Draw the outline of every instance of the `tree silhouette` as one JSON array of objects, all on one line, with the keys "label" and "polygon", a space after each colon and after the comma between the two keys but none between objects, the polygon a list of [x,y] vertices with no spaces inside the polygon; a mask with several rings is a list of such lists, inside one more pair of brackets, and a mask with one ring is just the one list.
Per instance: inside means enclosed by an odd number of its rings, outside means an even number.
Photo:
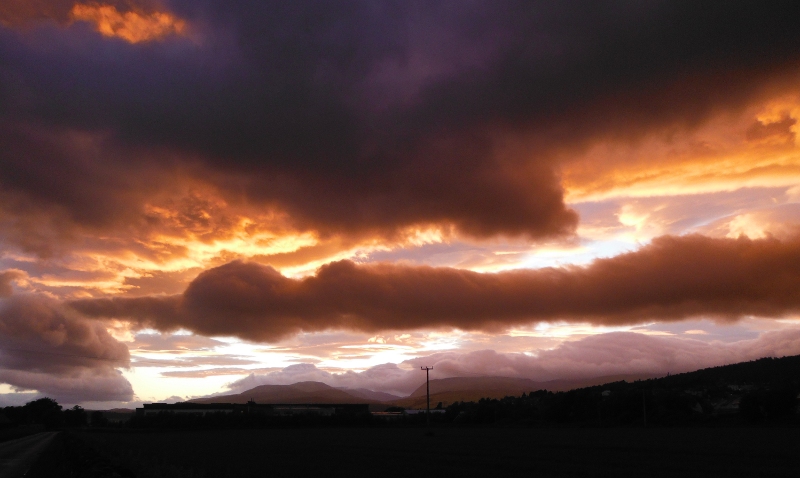
[{"label": "tree silhouette", "polygon": [[64,425],[70,427],[78,427],[86,425],[87,421],[87,413],[81,406],[75,405],[74,407],[63,412],[63,417]]},{"label": "tree silhouette", "polygon": [[54,400],[50,398],[41,398],[25,404],[23,409],[28,418],[31,423],[38,423],[43,424],[49,428],[59,427],[62,421],[62,407]]}]

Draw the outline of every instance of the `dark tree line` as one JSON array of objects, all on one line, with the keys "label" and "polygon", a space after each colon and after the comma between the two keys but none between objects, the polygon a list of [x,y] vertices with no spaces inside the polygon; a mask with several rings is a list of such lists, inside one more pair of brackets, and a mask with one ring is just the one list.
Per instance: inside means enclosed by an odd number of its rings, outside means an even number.
[{"label": "dark tree line", "polygon": [[624,389],[611,392],[607,389],[583,389],[555,393],[542,390],[516,397],[506,397],[502,399],[482,399],[477,402],[458,402],[447,407],[447,415],[455,424],[482,424],[540,426],[582,425],[587,426],[639,426],[647,423],[653,425],[681,425],[708,420],[710,409],[697,402],[696,398],[669,390]]},{"label": "dark tree line", "polygon": [[53,429],[65,427],[76,427],[85,426],[88,421],[88,413],[78,405],[66,410],[54,400],[50,398],[42,398],[27,403],[22,406],[11,406],[0,409],[0,422],[5,427],[13,427],[21,425],[43,425],[49,429]]},{"label": "dark tree line", "polygon": [[148,429],[239,428],[301,427],[352,426],[361,426],[370,425],[372,416],[368,413],[326,416],[322,416],[310,414],[306,415],[280,416],[244,412],[232,413],[213,412],[202,414],[183,414],[165,411],[144,416],[134,416],[127,422],[126,426],[132,428]]}]

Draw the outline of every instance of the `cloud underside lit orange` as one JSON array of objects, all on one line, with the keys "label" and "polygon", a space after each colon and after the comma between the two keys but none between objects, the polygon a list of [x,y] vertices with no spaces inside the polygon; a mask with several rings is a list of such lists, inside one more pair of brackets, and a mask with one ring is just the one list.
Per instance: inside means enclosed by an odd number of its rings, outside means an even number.
[{"label": "cloud underside lit orange", "polygon": [[89,316],[124,319],[162,330],[184,328],[206,335],[233,335],[254,340],[274,341],[292,334],[333,329],[350,329],[368,331],[437,328],[496,331],[516,325],[548,321],[588,322],[597,325],[635,324],[653,320],[673,321],[702,315],[719,320],[735,320],[747,315],[782,317],[800,311],[800,240],[753,239],[715,239],[697,235],[680,237],[664,236],[637,251],[594,262],[586,267],[551,268],[483,274],[463,270],[383,264],[361,266],[345,260],[321,267],[316,276],[299,279],[286,278],[270,267],[237,261],[201,273],[180,296],[91,299],[70,302],[72,307]]},{"label": "cloud underside lit orange", "polygon": [[701,124],[689,128],[677,126],[645,132],[635,141],[617,141],[607,138],[595,142],[584,152],[566,156],[562,164],[563,180],[569,202],[594,201],[617,197],[643,197],[697,194],[734,190],[746,187],[791,187],[800,184],[800,150],[798,146],[798,137],[800,113],[800,94],[792,85],[771,96],[754,101],[740,112],[726,112],[710,117]]},{"label": "cloud underside lit orange", "polygon": [[178,35],[184,33],[186,26],[186,22],[168,13],[162,12],[155,12],[149,13],[134,11],[120,12],[114,5],[98,4],[75,4],[70,12],[71,18],[77,21],[83,21],[92,23],[98,32],[107,37],[116,37],[131,43],[139,43],[163,38],[170,35]]},{"label": "cloud underside lit orange", "polygon": [[[568,157],[551,166],[527,166],[529,149],[506,148],[514,158],[511,164],[496,163],[501,173],[484,166],[481,170],[452,173],[443,166],[422,179],[419,170],[381,187],[334,180],[314,190],[319,178],[288,174],[284,183],[265,174],[243,175],[204,168],[132,167],[80,160],[80,169],[70,168],[70,162],[89,156],[95,147],[108,156],[121,154],[135,164],[136,156],[120,153],[110,137],[74,133],[48,136],[32,127],[7,127],[10,151],[25,151],[18,161],[56,149],[64,155],[63,173],[54,168],[30,173],[56,184],[44,190],[17,191],[19,184],[3,190],[5,207],[0,205],[0,220],[7,216],[7,239],[40,256],[52,255],[55,248],[72,247],[68,241],[81,235],[115,237],[115,243],[131,242],[116,254],[125,257],[123,270],[141,264],[143,269],[183,269],[216,265],[237,258],[282,254],[280,267],[304,267],[311,246],[317,246],[314,267],[328,260],[340,259],[356,246],[371,243],[393,247],[414,242],[413,231],[432,231],[440,237],[484,239],[502,235],[558,239],[569,238],[579,221],[569,202],[599,201],[610,198],[669,196],[736,190],[747,187],[790,187],[800,183],[800,153],[795,142],[796,101],[783,101],[778,119],[758,117],[772,107],[769,101],[756,102],[733,120],[711,119],[706,126],[666,139],[657,132],[635,144],[600,139],[587,153]],[[290,191],[285,196],[265,196],[263,191]],[[9,175],[16,171],[14,156],[6,163]],[[260,247],[266,241],[287,243],[280,247]],[[561,184],[557,184],[554,169],[562,169]],[[64,174],[69,174],[70,181],[57,181]],[[109,253],[109,261],[120,260]]]}]

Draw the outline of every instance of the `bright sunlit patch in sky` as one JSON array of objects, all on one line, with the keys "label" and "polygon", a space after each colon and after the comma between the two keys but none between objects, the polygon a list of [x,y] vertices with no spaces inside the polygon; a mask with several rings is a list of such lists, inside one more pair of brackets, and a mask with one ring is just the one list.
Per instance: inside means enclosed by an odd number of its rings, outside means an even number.
[{"label": "bright sunlit patch in sky", "polygon": [[337,368],[358,371],[362,371],[374,366],[387,363],[398,363],[416,357],[419,353],[419,348],[410,345],[388,344],[378,344],[371,343],[360,345],[343,345],[339,347],[339,351],[332,353],[329,358],[321,360],[317,365],[320,369],[332,369]]},{"label": "bright sunlit patch in sky", "polygon": [[161,373],[167,369],[139,367],[121,371],[124,377],[132,384],[139,400],[150,402],[162,400],[167,397],[175,395],[183,397],[204,396],[224,388],[226,384],[246,375],[233,376],[229,375],[212,376],[191,380],[179,378],[164,377]]},{"label": "bright sunlit patch in sky", "polygon": [[546,337],[562,339],[575,339],[591,335],[595,335],[612,332],[627,331],[632,327],[626,326],[599,326],[590,324],[555,322],[551,323],[543,322],[531,327],[514,329],[508,334],[514,336]]}]

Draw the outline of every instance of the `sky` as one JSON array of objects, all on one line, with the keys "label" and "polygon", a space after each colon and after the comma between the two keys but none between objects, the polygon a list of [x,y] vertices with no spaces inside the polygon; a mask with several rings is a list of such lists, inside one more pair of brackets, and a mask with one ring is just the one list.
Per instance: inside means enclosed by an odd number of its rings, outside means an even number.
[{"label": "sky", "polygon": [[613,376],[649,377],[771,356],[800,355],[800,6],[797,2],[597,1],[418,1],[79,0],[4,0],[0,13],[0,407],[43,396],[100,410],[244,391],[254,386],[316,380],[335,386],[407,395],[425,381],[420,366],[432,366],[431,378],[494,375],[543,381]]}]

